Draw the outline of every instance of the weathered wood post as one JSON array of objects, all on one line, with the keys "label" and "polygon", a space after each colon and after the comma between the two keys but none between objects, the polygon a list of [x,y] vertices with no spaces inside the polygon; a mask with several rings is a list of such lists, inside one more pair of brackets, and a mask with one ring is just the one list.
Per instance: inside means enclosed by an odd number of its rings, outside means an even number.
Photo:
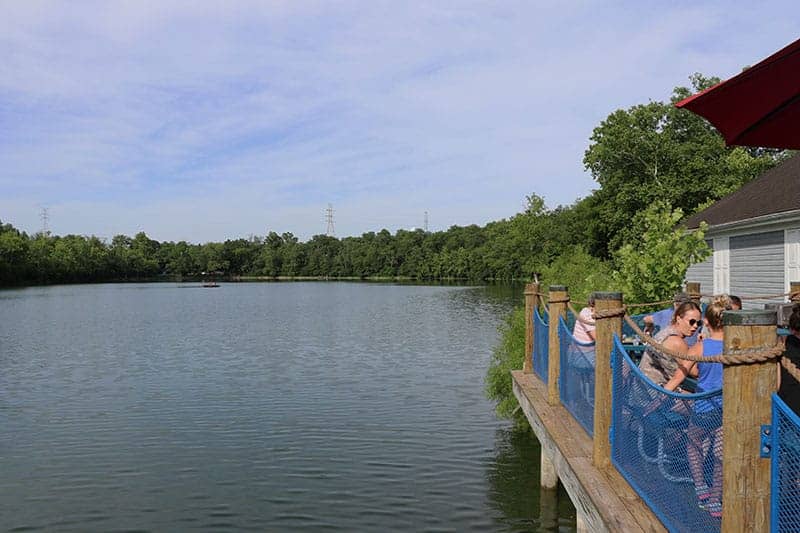
[{"label": "weathered wood post", "polygon": [[569,300],[569,294],[566,286],[558,285],[550,285],[548,293],[549,331],[548,374],[548,402],[552,405],[560,405],[559,381],[560,369],[560,346],[558,330],[559,324],[558,317],[565,317],[566,311],[566,304]]},{"label": "weathered wood post", "polygon": [[532,362],[534,338],[534,326],[532,317],[534,309],[538,306],[538,302],[540,285],[537,281],[526,285],[524,294],[525,296],[525,358],[523,364],[523,373],[532,373],[533,369]]},{"label": "weathered wood post", "polygon": [[[565,316],[567,302],[569,297],[565,286],[551,285],[548,292],[549,338],[548,367],[548,403],[557,406],[560,402],[558,380],[560,365],[558,325],[558,316]],[[552,490],[557,488],[558,476],[553,459],[542,450],[540,457],[540,484],[543,489]]]},{"label": "weathered wood post", "polygon": [[539,492],[539,528],[546,531],[554,531],[558,530],[558,492],[557,488],[546,488],[542,487]]},{"label": "weathered wood post", "polygon": [[[771,396],[777,387],[777,372],[775,359],[766,362],[732,365],[725,365],[723,372],[723,506],[722,531],[766,532],[770,530],[770,460],[761,456],[761,426],[771,423]],[[749,311],[727,311],[723,314],[724,336],[724,353],[734,353],[739,350],[772,348],[776,341],[776,311],[753,310]]]},{"label": "weathered wood post", "polygon": [[688,282],[687,280],[686,287],[686,291],[691,299],[696,302],[699,303],[701,295],[701,284],[698,282]]},{"label": "weathered wood post", "polygon": [[[599,468],[605,468],[611,465],[611,455],[609,435],[611,419],[611,400],[612,386],[611,355],[613,348],[613,335],[621,336],[622,326],[622,312],[618,315],[596,319],[595,340],[595,387],[594,412],[593,464]],[[622,292],[595,292],[595,312],[601,315],[606,312],[616,310],[622,310]]]}]

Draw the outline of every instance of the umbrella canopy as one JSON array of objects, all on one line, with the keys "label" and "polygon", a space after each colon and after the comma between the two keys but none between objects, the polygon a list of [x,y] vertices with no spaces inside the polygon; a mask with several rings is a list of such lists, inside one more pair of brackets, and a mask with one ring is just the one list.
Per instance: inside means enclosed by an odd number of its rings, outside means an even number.
[{"label": "umbrella canopy", "polygon": [[800,39],[732,78],[677,103],[677,107],[687,109],[705,118],[719,130],[728,145],[755,146],[788,149],[800,149]]}]

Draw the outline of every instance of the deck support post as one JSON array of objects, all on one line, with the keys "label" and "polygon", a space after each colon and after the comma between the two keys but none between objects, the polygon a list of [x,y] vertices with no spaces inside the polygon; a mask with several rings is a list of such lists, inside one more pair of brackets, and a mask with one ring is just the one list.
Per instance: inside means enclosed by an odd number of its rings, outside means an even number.
[{"label": "deck support post", "polygon": [[558,529],[558,490],[555,488],[549,488],[541,487],[539,494],[539,526],[541,530],[550,531],[554,531]]},{"label": "deck support post", "polygon": [[567,287],[562,285],[550,285],[548,293],[549,335],[548,370],[548,403],[551,405],[560,405],[560,399],[559,383],[560,367],[560,344],[558,331],[559,325],[559,317],[565,317],[566,313],[566,304],[569,299]]},{"label": "deck support post", "polygon": [[[771,396],[777,385],[776,360],[765,362],[723,366],[723,506],[722,531],[766,532],[770,530],[770,460],[760,456],[761,440],[761,426],[771,422]],[[772,311],[749,311],[727,311],[723,314],[724,336],[724,353],[734,353],[739,350],[756,349],[767,349],[776,343],[776,313]]]},{"label": "deck support post", "polygon": [[540,485],[542,489],[549,490],[554,490],[557,488],[558,480],[558,475],[552,457],[548,456],[544,448],[541,448],[540,457]]},{"label": "deck support post", "polygon": [[[613,348],[613,335],[621,336],[622,326],[622,315],[605,318],[597,318],[595,326],[595,383],[593,443],[593,464],[599,468],[608,468],[611,463],[611,452],[609,435],[612,407],[612,386],[611,355]],[[623,302],[622,292],[595,292],[595,311],[600,312],[621,309]]]},{"label": "deck support post", "polygon": [[525,356],[523,364],[523,373],[532,373],[533,369],[532,362],[533,347],[534,341],[533,326],[533,310],[537,308],[538,304],[540,285],[537,281],[526,285],[524,294],[525,296]]}]

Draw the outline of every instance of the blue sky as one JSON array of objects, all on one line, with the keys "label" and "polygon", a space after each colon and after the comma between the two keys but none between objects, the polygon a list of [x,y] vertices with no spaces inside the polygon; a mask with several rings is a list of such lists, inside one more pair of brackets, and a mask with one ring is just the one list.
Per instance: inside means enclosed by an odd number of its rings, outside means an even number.
[{"label": "blue sky", "polygon": [[337,237],[375,230],[421,227],[427,210],[430,230],[507,218],[523,209],[526,195],[536,191],[552,207],[587,195],[595,185],[581,163],[592,129],[612,111],[650,100],[664,100],[695,71],[727,78],[799,37],[800,15],[795,2],[678,1],[490,2],[121,1],[47,2],[9,0],[0,3],[0,221],[33,233],[41,228],[40,211],[46,205],[53,233],[95,234],[104,238],[141,231],[158,240],[214,241],[289,230],[304,240],[326,230],[325,207],[333,203]]}]

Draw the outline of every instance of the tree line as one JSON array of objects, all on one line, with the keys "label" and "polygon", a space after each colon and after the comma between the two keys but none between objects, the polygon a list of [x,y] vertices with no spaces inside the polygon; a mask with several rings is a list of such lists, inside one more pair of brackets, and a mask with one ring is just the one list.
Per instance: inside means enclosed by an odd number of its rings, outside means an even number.
[{"label": "tree line", "polygon": [[547,226],[554,230],[563,225],[566,212],[561,210],[546,211],[540,198],[535,197],[532,208],[509,219],[490,223],[485,226],[454,226],[445,231],[398,230],[393,234],[385,229],[355,237],[337,238],[318,234],[304,243],[291,233],[270,232],[265,236],[196,244],[184,242],[157,242],[141,232],[132,237],[117,234],[109,243],[94,236],[37,234],[29,235],[10,224],[0,224],[0,284],[57,283],[136,280],[198,276],[212,272],[224,276],[301,277],[305,276],[369,278],[378,277],[402,277],[421,280],[452,279],[475,281],[491,279],[508,280],[521,277],[530,270],[533,258],[550,258],[559,252],[547,235]]},{"label": "tree line", "polygon": [[[406,230],[369,232],[357,237],[337,238],[318,234],[304,243],[291,233],[270,231],[261,236],[201,244],[182,242],[157,242],[141,232],[132,237],[117,234],[109,243],[95,236],[35,234],[29,235],[0,220],[0,281],[1,285],[44,283],[113,281],[195,276],[205,272],[219,272],[229,276],[255,276],[404,277],[421,280],[454,279],[474,281],[523,279],[535,271],[544,271],[563,264],[560,275],[567,277],[571,265],[590,266],[609,280],[612,273],[640,278],[643,273],[627,263],[639,261],[654,250],[653,241],[660,233],[669,233],[675,222],[731,192],[779,162],[786,154],[771,150],[726,147],[720,135],[703,119],[674,107],[672,103],[719,81],[697,74],[691,77],[692,87],[676,87],[669,102],[654,101],[613,112],[593,130],[583,161],[599,188],[570,205],[548,208],[540,195],[529,195],[524,210],[510,217],[483,225],[455,226],[443,231]],[[702,258],[703,254],[681,244],[676,249],[687,255],[685,263]],[[658,255],[649,261],[657,271],[664,259]],[[670,248],[662,246],[657,253],[669,259]],[[673,281],[654,284],[658,292],[672,290],[662,286]],[[647,246],[640,237],[648,230],[652,236]],[[643,275],[660,275],[648,268]]]}]

